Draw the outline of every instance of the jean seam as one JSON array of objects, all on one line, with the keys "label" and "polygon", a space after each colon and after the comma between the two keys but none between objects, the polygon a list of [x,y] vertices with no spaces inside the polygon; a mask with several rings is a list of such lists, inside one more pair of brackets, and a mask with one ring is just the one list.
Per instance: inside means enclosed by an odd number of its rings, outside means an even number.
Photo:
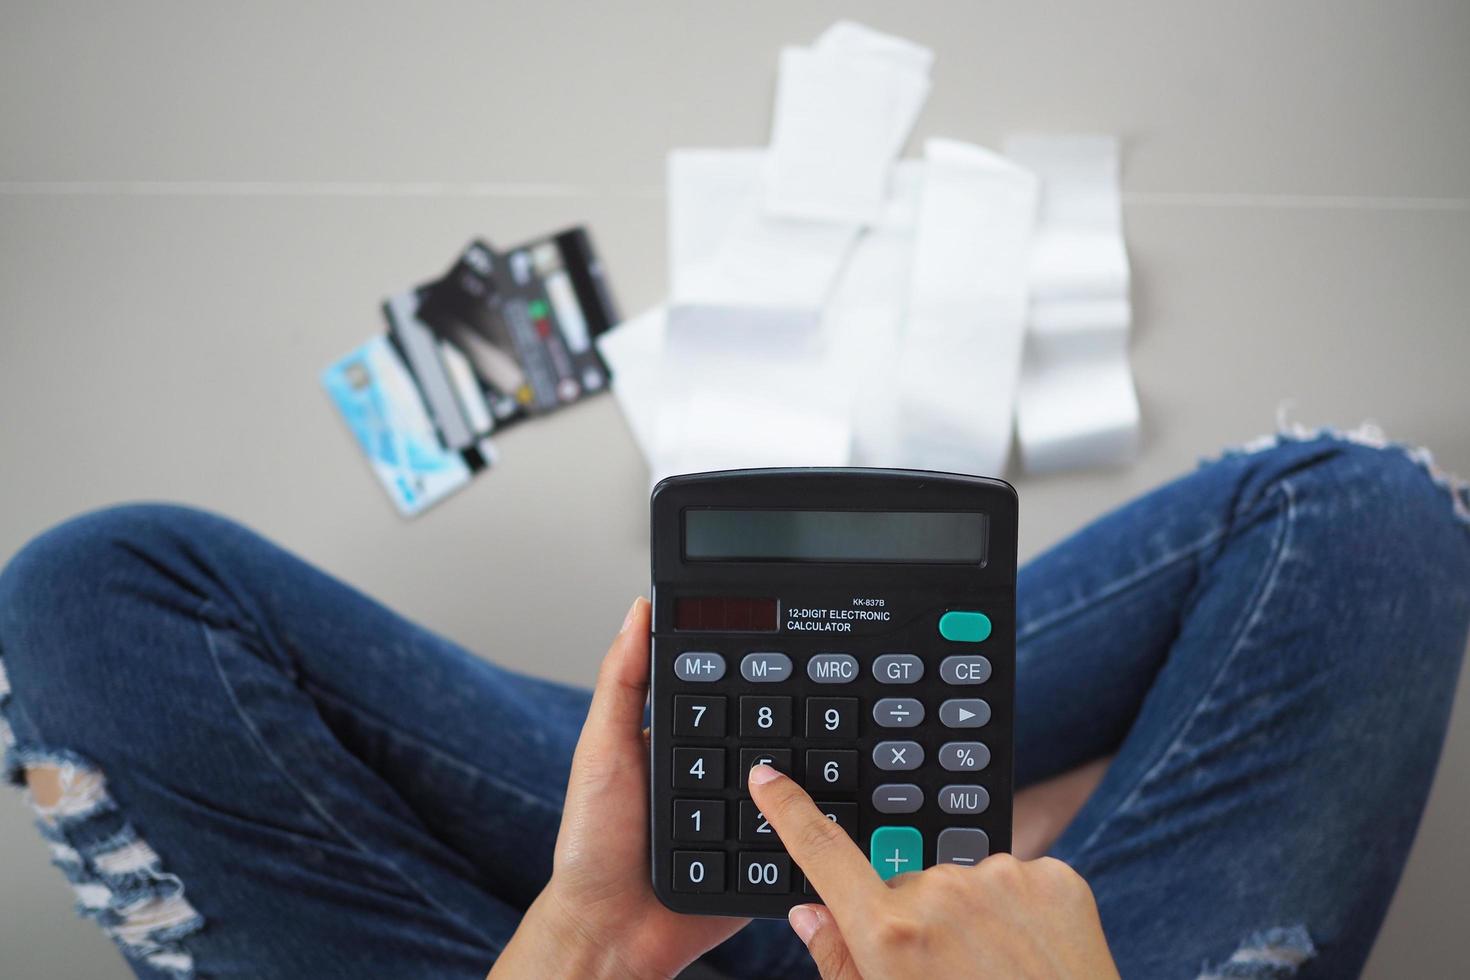
[{"label": "jean seam", "polygon": [[420,749],[433,754],[440,759],[495,786],[554,812],[559,816],[564,807],[564,801],[553,801],[515,783],[506,780],[471,764],[435,745],[393,724],[374,712],[367,710],[331,691],[308,682],[306,686],[310,688],[314,696],[341,706]]},{"label": "jean seam", "polygon": [[216,673],[227,693],[238,718],[265,757],[317,816],[344,841],[388,870],[429,906],[478,937],[498,955],[503,949],[502,945],[469,923],[426,892],[419,884],[392,861],[367,846],[353,835],[332,816],[327,807],[294,778],[288,768],[272,749],[240,702],[237,693],[222,664],[214,636],[214,629],[203,616],[214,604],[207,597],[196,608],[196,614]]},{"label": "jean seam", "polygon": [[1259,618],[1261,610],[1273,591],[1294,525],[1295,517],[1295,493],[1288,481],[1275,484],[1285,501],[1280,530],[1272,544],[1272,551],[1262,571],[1247,615],[1241,617],[1239,629],[1220,665],[1190,711],[1184,715],[1174,736],[1149,768],[1139,776],[1123,798],[1098,824],[1088,838],[1077,847],[1073,860],[1086,853],[1121,814],[1137,801],[1145,786],[1155,777],[1159,769],[1174,753],[1229,669]]},{"label": "jean seam", "polygon": [[1143,584],[1151,578],[1184,560],[1195,556],[1220,539],[1226,532],[1227,528],[1219,527],[1190,543],[1175,550],[1135,571],[1123,579],[1112,581],[1108,586],[1077,601],[1018,631],[1017,644],[1041,634],[1076,617],[1102,601],[1117,597]]}]

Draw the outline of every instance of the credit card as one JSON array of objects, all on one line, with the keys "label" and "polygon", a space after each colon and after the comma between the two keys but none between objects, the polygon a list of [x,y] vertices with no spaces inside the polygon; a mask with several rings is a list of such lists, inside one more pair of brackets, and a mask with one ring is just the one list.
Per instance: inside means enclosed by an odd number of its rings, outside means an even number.
[{"label": "credit card", "polygon": [[393,343],[416,381],[434,426],[447,449],[464,452],[483,434],[475,431],[471,414],[461,402],[461,395],[443,358],[438,337],[419,317],[419,294],[410,290],[389,297],[382,305]]},{"label": "credit card", "polygon": [[[586,230],[579,228],[523,244],[502,255],[483,241],[472,242],[444,278],[422,289],[418,317],[446,339],[462,341],[466,334],[481,339],[488,351],[511,353],[520,371],[513,393],[517,402],[529,415],[545,414],[607,387],[610,372],[591,341],[618,319]],[[481,377],[492,372],[470,354]],[[511,378],[508,366],[501,364],[502,378]]]},{"label": "credit card", "polygon": [[[461,453],[447,448],[441,443],[414,379],[390,340],[382,336],[373,338],[326,369],[320,381],[353,434],[369,464],[400,513],[411,517],[468,483],[472,471]],[[488,464],[494,457],[488,442],[480,440],[474,450]]]}]

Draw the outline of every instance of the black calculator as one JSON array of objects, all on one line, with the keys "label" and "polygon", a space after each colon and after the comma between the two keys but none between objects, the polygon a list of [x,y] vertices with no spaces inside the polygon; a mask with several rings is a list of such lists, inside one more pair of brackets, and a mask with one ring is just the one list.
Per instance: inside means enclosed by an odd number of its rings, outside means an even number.
[{"label": "black calculator", "polygon": [[819,900],[749,797],[745,775],[761,760],[801,782],[828,818],[845,828],[884,879],[940,863],[971,865],[1011,847],[1017,497],[1001,480],[921,471],[811,468],[744,470],[675,476],[660,482],[652,494],[651,872],[655,893],[669,909],[690,913],[782,918],[794,904]]}]

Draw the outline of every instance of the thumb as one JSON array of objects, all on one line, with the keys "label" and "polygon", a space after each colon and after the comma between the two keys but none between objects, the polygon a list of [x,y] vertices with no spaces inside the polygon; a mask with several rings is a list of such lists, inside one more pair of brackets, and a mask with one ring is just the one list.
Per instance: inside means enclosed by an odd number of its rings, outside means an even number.
[{"label": "thumb", "polygon": [[794,906],[789,912],[789,921],[794,931],[807,947],[823,980],[863,980],[849,953],[846,943],[834,918],[824,906],[816,904]]}]

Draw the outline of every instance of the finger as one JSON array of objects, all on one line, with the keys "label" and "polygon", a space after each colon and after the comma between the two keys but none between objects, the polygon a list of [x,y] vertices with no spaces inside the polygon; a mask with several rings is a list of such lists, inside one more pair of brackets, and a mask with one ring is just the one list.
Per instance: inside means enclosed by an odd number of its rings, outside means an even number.
[{"label": "finger", "polygon": [[647,755],[647,744],[642,733],[648,682],[648,631],[649,603],[641,597],[635,600],[601,665],[592,699],[573,758],[570,793],[575,794],[579,785],[590,781],[595,785],[627,766],[641,766]]},{"label": "finger", "polygon": [[867,859],[842,828],[822,814],[803,789],[790,779],[769,766],[763,764],[753,767],[748,776],[749,790],[761,813],[776,831],[787,851],[804,872],[819,894],[826,897],[834,915],[841,921],[883,892],[883,885]]},{"label": "finger", "polygon": [[649,667],[649,602],[640,596],[629,609],[622,628],[613,641],[601,665],[583,734],[605,734],[631,744],[639,743],[648,691]]},{"label": "finger", "polygon": [[823,980],[862,980],[839,928],[829,911],[823,905],[797,905],[790,910],[788,918],[793,929],[806,946]]}]

